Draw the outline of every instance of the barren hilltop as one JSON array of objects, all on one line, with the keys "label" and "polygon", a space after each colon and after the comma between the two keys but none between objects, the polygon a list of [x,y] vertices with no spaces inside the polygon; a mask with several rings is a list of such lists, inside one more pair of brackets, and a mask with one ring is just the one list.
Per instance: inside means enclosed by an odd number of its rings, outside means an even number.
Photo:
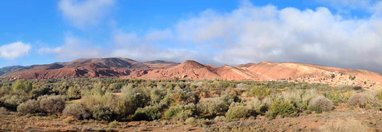
[{"label": "barren hilltop", "polygon": [[95,58],[91,59],[80,59],[69,62],[57,63],[42,65],[34,65],[13,70],[1,76],[2,78],[15,79],[41,79],[64,78],[86,78],[109,77],[141,79],[160,80],[176,79],[197,80],[244,80],[267,81],[281,81],[319,83],[323,83],[333,85],[344,85],[361,86],[365,88],[375,87],[381,85],[382,81],[382,77],[380,74],[364,70],[357,70],[307,64],[297,63],[283,63],[265,62],[245,64],[236,66],[228,66],[228,65],[217,67],[202,64],[192,60],[188,60],[181,63],[170,62],[158,60],[153,61],[141,62],[126,58]]}]

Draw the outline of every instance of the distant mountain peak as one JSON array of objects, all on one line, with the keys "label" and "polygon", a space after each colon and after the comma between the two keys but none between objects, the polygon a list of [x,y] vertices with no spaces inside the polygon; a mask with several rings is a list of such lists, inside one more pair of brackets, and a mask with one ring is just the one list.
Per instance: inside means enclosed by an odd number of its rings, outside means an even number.
[{"label": "distant mountain peak", "polygon": [[36,65],[28,67],[23,67],[19,66],[2,68],[0,70],[0,75],[5,78],[38,79],[85,77],[91,78],[94,77],[111,77],[124,78],[157,79],[171,79],[176,78],[196,80],[212,80],[216,79],[227,80],[246,80],[265,81],[274,80],[298,82],[321,83],[332,85],[347,85],[369,87],[377,86],[382,86],[382,77],[380,74],[364,70],[355,70],[317,65],[300,63],[282,63],[265,61],[257,63],[251,63],[235,66],[226,65],[219,67],[214,67],[207,64],[202,64],[194,60],[187,60],[180,63],[171,62],[160,60],[141,62],[126,58],[98,58],[78,59],[73,61],[60,63],[55,63],[43,65]]}]

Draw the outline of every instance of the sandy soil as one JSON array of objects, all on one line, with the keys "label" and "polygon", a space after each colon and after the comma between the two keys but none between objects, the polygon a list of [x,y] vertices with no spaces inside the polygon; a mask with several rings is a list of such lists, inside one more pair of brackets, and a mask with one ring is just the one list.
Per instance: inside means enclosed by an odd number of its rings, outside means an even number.
[{"label": "sandy soil", "polygon": [[367,128],[367,131],[382,131],[382,112],[379,110],[348,109],[338,108],[335,110],[328,113],[302,115],[298,117],[291,117],[271,119],[261,116],[255,118],[243,119],[236,121],[226,122],[209,120],[211,121],[201,120],[197,120],[196,123],[189,124],[179,121],[156,121],[148,122],[144,121],[138,122],[112,122],[112,123],[100,121],[90,120],[79,121],[69,117],[45,116],[20,115],[14,112],[4,111],[0,112],[0,131],[130,131],[154,131],[163,132],[172,131],[176,132],[189,131],[197,132],[204,131],[264,131],[321,131],[325,125],[331,122],[347,123],[347,121],[354,120],[358,121]]}]

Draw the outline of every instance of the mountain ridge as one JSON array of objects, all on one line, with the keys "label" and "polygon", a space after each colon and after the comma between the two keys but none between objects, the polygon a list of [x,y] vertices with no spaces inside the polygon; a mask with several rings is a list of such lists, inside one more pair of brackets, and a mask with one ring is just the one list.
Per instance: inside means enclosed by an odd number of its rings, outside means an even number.
[{"label": "mountain ridge", "polygon": [[234,66],[226,65],[217,67],[199,63],[193,60],[187,60],[181,63],[158,60],[141,62],[127,58],[91,58],[89,59],[79,59],[68,62],[64,62],[41,65],[34,65],[26,67],[18,67],[5,73],[1,74],[1,78],[12,79],[41,79],[64,78],[88,78],[107,77],[145,79],[157,80],[168,79],[210,80],[244,80],[267,81],[278,81],[278,80],[294,82],[323,83],[331,85],[347,85],[369,87],[381,86],[382,82],[382,76],[381,74],[365,70],[342,68],[302,63],[282,62],[269,62],[251,63]]}]

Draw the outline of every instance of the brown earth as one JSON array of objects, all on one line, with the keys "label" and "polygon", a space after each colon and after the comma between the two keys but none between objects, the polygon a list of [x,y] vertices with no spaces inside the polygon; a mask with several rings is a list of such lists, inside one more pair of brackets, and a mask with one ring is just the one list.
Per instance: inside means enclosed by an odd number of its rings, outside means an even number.
[{"label": "brown earth", "polygon": [[356,70],[308,64],[296,63],[284,63],[262,62],[255,64],[247,64],[235,66],[227,66],[215,67],[198,63],[198,62],[190,60],[180,63],[169,62],[157,60],[156,61],[140,62],[125,58],[98,58],[94,59],[80,59],[70,62],[48,64],[46,65],[34,65],[18,71],[12,72],[2,76],[3,78],[14,79],[40,79],[63,78],[83,78],[106,77],[132,78],[143,79],[161,80],[162,79],[179,79],[202,80],[213,80],[217,79],[222,80],[252,80],[261,81],[284,80],[294,82],[323,83],[333,85],[344,85],[361,86],[365,88],[372,88],[381,86],[382,82],[382,77],[380,74],[363,70]]},{"label": "brown earth", "polygon": [[[5,110],[0,111],[0,131],[156,131],[161,132],[172,131],[176,132],[187,131],[199,132],[204,131],[221,131],[225,132],[234,131],[240,132],[251,131],[314,131],[325,131],[325,128],[331,127],[338,128],[343,128],[340,130],[363,131],[382,131],[382,116],[381,111],[374,109],[367,110],[363,109],[358,109],[338,108],[339,106],[334,111],[318,114],[309,114],[296,117],[290,117],[271,119],[261,116],[233,121],[206,120],[198,119],[193,122],[176,121],[164,120],[153,121],[149,122],[145,121],[119,122],[110,122],[91,120],[77,120],[71,117],[57,116],[44,116],[22,115],[14,112],[4,111]],[[363,129],[357,128],[362,127]]]}]

